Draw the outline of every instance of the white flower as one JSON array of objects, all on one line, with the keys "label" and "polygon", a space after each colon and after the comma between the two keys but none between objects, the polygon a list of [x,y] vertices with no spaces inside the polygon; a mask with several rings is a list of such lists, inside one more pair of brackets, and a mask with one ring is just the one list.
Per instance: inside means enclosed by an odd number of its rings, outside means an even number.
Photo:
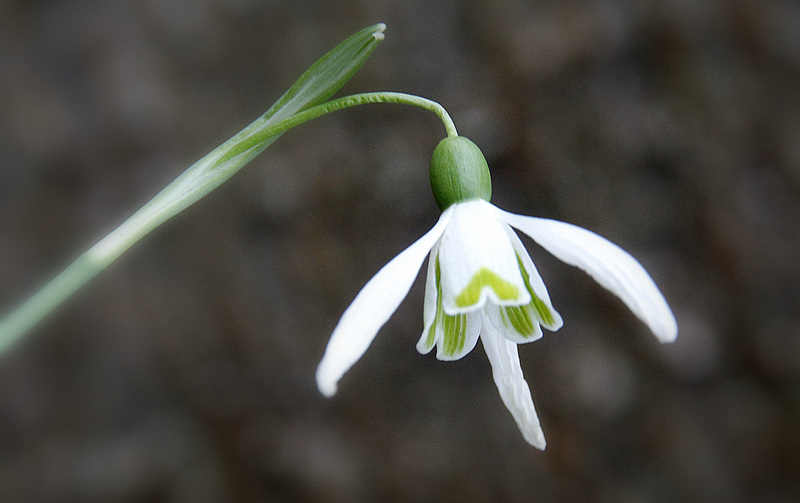
[{"label": "white flower", "polygon": [[583,269],[603,286],[617,295],[653,332],[661,342],[672,342],[677,336],[677,323],[662,294],[640,263],[618,246],[588,230],[564,222],[507,213],[488,202],[491,192],[487,165],[476,145],[462,137],[444,139],[434,152],[431,168],[431,180],[437,202],[444,210],[435,226],[381,269],[365,286],[345,312],[334,330],[316,374],[318,388],[327,397],[335,395],[339,379],[364,353],[378,332],[406,296],[425,258],[429,254],[424,307],[424,329],[416,347],[424,355],[436,346],[439,360],[456,360],[469,353],[480,338],[492,367],[494,380],[502,399],[514,418],[526,441],[543,450],[546,443],[518,357],[517,344],[534,341],[542,336],[541,325],[553,332],[562,326],[562,319],[552,305],[546,288],[528,253],[512,228],[520,230],[562,261]]},{"label": "white flower", "polygon": [[553,307],[544,284],[528,253],[510,226],[522,231],[558,258],[587,272],[603,286],[617,295],[654,333],[661,342],[672,342],[678,333],[676,321],[663,296],[640,263],[622,249],[591,231],[563,222],[508,213],[481,199],[454,204],[446,209],[434,227],[380,270],[364,287],[343,315],[332,335],[316,375],[319,389],[326,396],[335,395],[339,379],[364,353],[381,327],[394,312],[409,290],[425,258],[429,254],[424,310],[425,327],[416,349],[425,354],[436,345],[439,360],[459,359],[472,350],[480,337],[492,367],[494,380],[502,398],[528,442],[542,450],[545,442],[527,383],[522,375],[516,344],[533,341],[542,336],[540,325],[552,331],[561,327],[562,319]]}]

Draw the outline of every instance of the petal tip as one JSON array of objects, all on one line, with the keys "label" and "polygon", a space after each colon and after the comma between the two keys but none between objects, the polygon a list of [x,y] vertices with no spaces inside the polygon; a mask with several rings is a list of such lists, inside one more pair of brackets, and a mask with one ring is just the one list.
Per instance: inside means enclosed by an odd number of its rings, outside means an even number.
[{"label": "petal tip", "polygon": [[653,315],[648,319],[644,319],[647,325],[661,344],[672,343],[677,339],[678,329],[677,321],[672,311],[664,300],[659,309],[654,311]]},{"label": "petal tip", "polygon": [[542,429],[538,419],[534,417],[532,421],[529,417],[520,424],[518,420],[518,425],[527,443],[540,450],[545,450],[546,446],[546,440]]},{"label": "petal tip", "polygon": [[673,343],[677,338],[678,330],[677,324],[674,318],[671,321],[671,322],[662,327],[661,326],[658,330],[654,330],[654,333],[658,340],[663,344],[669,343]]},{"label": "petal tip", "polygon": [[529,444],[538,449],[542,451],[546,449],[546,441],[543,433],[540,428],[534,439],[526,438]]},{"label": "petal tip", "polygon": [[328,398],[332,398],[337,392],[338,388],[336,384],[326,383],[318,383],[318,388],[322,395]]},{"label": "petal tip", "polygon": [[316,373],[316,378],[317,386],[321,394],[327,398],[333,397],[338,392],[338,379],[332,378],[330,376],[326,376],[324,368],[321,364]]},{"label": "petal tip", "polygon": [[562,328],[564,323],[562,318],[560,314],[554,309],[552,309],[551,312],[553,316],[553,323],[549,324],[549,325],[542,323],[542,326],[553,332],[557,331]]},{"label": "petal tip", "polygon": [[[429,353],[435,345],[435,344],[428,345],[425,339],[421,339],[416,346],[417,351],[422,355],[425,355]],[[426,340],[427,335],[423,334],[423,336]]]}]

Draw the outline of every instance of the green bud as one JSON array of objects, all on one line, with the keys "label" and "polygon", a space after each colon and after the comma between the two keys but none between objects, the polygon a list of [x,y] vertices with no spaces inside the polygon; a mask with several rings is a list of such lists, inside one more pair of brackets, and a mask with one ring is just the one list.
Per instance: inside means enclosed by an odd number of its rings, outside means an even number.
[{"label": "green bud", "polygon": [[475,143],[465,137],[458,136],[444,138],[434,150],[430,164],[430,179],[433,194],[439,208],[443,211],[453,204],[469,200],[482,199],[489,201],[491,197],[491,180],[487,163],[482,153]]}]

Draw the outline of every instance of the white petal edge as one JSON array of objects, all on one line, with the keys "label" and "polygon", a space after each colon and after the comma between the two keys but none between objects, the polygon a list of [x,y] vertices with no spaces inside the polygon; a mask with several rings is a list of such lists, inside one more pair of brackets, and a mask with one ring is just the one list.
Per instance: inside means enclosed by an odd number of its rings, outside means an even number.
[{"label": "white petal edge", "polygon": [[430,352],[435,345],[435,340],[429,346],[427,343],[429,332],[435,320],[437,308],[438,296],[436,281],[435,264],[439,246],[439,241],[431,249],[428,260],[423,311],[423,322],[424,328],[416,347],[419,352],[424,355]]},{"label": "white petal edge", "polygon": [[351,366],[364,354],[379,330],[393,314],[410,289],[426,256],[443,232],[451,218],[452,211],[444,211],[433,228],[388,263],[366,284],[343,314],[332,334],[316,373],[316,379],[319,390],[324,396],[331,397],[336,393],[338,382]]},{"label": "white petal edge", "polygon": [[632,311],[638,317],[645,322],[661,343],[673,342],[676,338],[678,329],[676,320],[663,295],[642,265],[626,251],[604,238],[586,229],[560,221],[514,214],[495,208],[500,213],[500,218],[529,236],[549,252],[566,263],[580,268],[585,271],[604,287],[618,296]]},{"label": "white petal edge", "polygon": [[485,322],[480,337],[492,368],[493,378],[502,400],[514,418],[523,436],[528,443],[539,449],[544,450],[546,446],[546,441],[533,402],[528,384],[524,378],[519,359],[517,345],[499,334],[490,323]]}]

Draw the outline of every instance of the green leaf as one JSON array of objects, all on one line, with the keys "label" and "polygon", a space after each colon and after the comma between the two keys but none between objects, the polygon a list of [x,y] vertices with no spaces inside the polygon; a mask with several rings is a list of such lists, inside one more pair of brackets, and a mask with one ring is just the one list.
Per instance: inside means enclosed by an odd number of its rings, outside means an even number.
[{"label": "green leaf", "polygon": [[166,221],[206,195],[237,172],[278,137],[280,133],[254,138],[260,131],[285,121],[298,112],[322,103],[342,87],[364,63],[382,39],[385,25],[378,24],[359,31],[331,50],[310,67],[269,110],[230,139],[196,162],[117,228],[90,249],[81,255],[68,267],[4,319],[0,320],[0,352],[5,349],[100,272],[140,239]]},{"label": "green leaf", "polygon": [[277,101],[262,117],[274,121],[279,121],[292,115],[299,111],[309,108],[325,101],[343,86],[366,61],[384,37],[385,24],[380,23],[361,30],[348,38],[326,54],[311,66]]},{"label": "green leaf", "polygon": [[[349,37],[326,54],[305,71],[295,83],[260,117],[229,140],[218,149],[222,154],[215,161],[222,162],[250,149],[250,143],[244,140],[262,130],[287,119],[300,111],[307,109],[324,102],[343,86],[366,61],[384,37],[385,24],[380,23],[363,29]],[[280,135],[276,135],[259,146],[252,154],[253,158]]]}]

